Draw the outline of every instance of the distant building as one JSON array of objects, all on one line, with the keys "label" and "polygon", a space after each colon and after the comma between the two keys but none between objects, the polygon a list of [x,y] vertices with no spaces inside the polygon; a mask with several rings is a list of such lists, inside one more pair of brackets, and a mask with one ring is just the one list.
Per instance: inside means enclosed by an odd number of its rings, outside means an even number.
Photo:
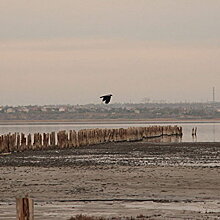
[{"label": "distant building", "polygon": [[136,114],[140,114],[140,110],[136,110],[138,109],[134,110],[134,111]]},{"label": "distant building", "polygon": [[48,111],[46,107],[42,107],[44,108],[41,108],[42,113],[43,112],[47,112]]},{"label": "distant building", "polygon": [[65,112],[67,110],[63,107],[60,107],[59,110],[59,112]]},{"label": "distant building", "polygon": [[16,111],[12,108],[9,108],[5,110],[7,111],[5,112],[10,113],[14,113]]},{"label": "distant building", "polygon": [[25,112],[28,113],[29,111],[29,109],[25,107],[24,107],[20,109],[21,112]]}]

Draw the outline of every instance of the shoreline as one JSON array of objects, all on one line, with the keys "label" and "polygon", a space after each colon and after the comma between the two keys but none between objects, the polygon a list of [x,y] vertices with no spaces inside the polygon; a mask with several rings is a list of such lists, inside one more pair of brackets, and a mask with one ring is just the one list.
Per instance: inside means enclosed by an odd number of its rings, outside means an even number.
[{"label": "shoreline", "polygon": [[133,124],[166,124],[168,123],[173,124],[177,123],[177,124],[198,123],[220,123],[220,118],[212,119],[177,119],[163,118],[157,119],[159,118],[155,118],[153,119],[110,119],[106,120],[100,119],[88,119],[68,120],[0,120],[0,125],[52,125],[67,124],[65,125],[72,124],[78,124],[76,125],[83,124]]}]

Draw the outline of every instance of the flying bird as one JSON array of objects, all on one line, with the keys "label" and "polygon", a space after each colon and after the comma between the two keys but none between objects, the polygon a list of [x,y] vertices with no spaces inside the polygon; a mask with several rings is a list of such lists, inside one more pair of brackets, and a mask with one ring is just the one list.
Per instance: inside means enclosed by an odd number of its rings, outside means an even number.
[{"label": "flying bird", "polygon": [[110,102],[112,94],[108,94],[110,95],[104,95],[99,98],[102,98],[102,101],[106,103],[104,104],[108,104]]}]

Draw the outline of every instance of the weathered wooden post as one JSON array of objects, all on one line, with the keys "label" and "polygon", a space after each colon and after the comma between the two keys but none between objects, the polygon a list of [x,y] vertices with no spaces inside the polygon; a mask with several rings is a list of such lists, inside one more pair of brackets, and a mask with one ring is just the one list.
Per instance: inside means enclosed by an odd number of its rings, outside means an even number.
[{"label": "weathered wooden post", "polygon": [[32,141],[31,134],[28,134],[27,139],[27,147],[28,149],[32,149]]},{"label": "weathered wooden post", "polygon": [[82,133],[80,129],[77,133],[78,145],[79,146],[81,146]]},{"label": "weathered wooden post", "polygon": [[69,133],[69,142],[68,146],[71,147],[76,147],[77,145],[77,134],[75,130],[70,130]]},{"label": "weathered wooden post", "polygon": [[1,134],[0,139],[0,153],[4,151],[3,144],[3,138]]},{"label": "weathered wooden post", "polygon": [[35,133],[34,135],[33,148],[36,149],[42,149],[42,134],[38,133]]},{"label": "weathered wooden post", "polygon": [[16,202],[17,218],[15,219],[20,220],[34,220],[34,206],[33,199],[29,198],[25,197],[27,198],[16,198]]},{"label": "weathered wooden post", "polygon": [[4,135],[3,136],[3,146],[4,152],[9,152],[8,141],[8,135],[6,134]]},{"label": "weathered wooden post", "polygon": [[16,144],[17,151],[18,151],[22,150],[20,148],[20,135],[21,134],[17,133]]},{"label": "weathered wooden post", "polygon": [[49,134],[47,133],[43,133],[43,149],[48,148],[49,144]]},{"label": "weathered wooden post", "polygon": [[50,144],[49,142],[50,147],[55,147],[56,143],[56,134],[57,133],[53,132],[51,133],[50,134]]},{"label": "weathered wooden post", "polygon": [[63,148],[68,147],[69,139],[68,140],[68,135],[65,130],[63,131],[59,131],[57,134],[57,145],[59,148]]},{"label": "weathered wooden post", "polygon": [[21,133],[21,150],[23,150],[21,151],[26,150],[26,138],[25,134]]},{"label": "weathered wooden post", "polygon": [[16,133],[15,133],[11,135],[10,138],[9,143],[10,141],[9,145],[9,148],[11,152],[17,151],[16,150]]},{"label": "weathered wooden post", "polygon": [[78,135],[76,131],[74,130],[72,131],[73,137],[73,146],[76,147],[78,146]]}]

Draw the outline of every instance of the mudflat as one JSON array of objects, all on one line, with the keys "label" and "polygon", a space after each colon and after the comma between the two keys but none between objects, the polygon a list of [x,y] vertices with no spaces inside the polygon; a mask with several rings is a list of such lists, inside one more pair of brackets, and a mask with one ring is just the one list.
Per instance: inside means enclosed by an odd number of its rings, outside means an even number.
[{"label": "mudflat", "polygon": [[123,142],[119,143],[112,143],[69,149],[52,149],[44,151],[32,151],[20,152],[7,155],[0,155],[0,219],[16,219],[15,198],[21,196],[29,195],[35,201],[35,219],[61,219],[67,219],[78,214],[83,214],[92,216],[115,217],[141,217],[145,219],[220,219],[220,143],[160,143],[138,142]]}]

